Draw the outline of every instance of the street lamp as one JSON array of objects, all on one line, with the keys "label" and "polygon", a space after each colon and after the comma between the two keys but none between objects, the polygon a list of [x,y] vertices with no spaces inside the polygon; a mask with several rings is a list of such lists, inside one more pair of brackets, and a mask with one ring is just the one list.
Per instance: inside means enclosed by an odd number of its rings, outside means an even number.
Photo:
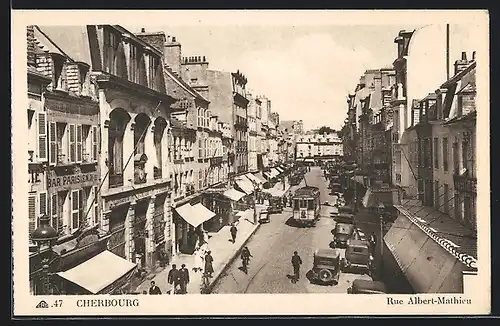
[{"label": "street lamp", "polygon": [[[32,241],[36,244],[38,248],[38,252],[44,248],[51,248],[53,244],[57,241],[58,236],[57,232],[50,224],[50,217],[44,213],[39,219],[39,225],[37,229],[31,234]],[[43,287],[45,295],[50,294],[50,281],[49,279],[50,275],[48,271],[49,269],[49,259],[45,257],[42,261],[42,269]]]},{"label": "street lamp", "polygon": [[379,238],[380,256],[380,277],[382,277],[383,273],[383,225],[383,221],[385,209],[385,205],[381,202],[380,202],[377,207],[377,212],[379,216],[380,222],[380,233]]}]

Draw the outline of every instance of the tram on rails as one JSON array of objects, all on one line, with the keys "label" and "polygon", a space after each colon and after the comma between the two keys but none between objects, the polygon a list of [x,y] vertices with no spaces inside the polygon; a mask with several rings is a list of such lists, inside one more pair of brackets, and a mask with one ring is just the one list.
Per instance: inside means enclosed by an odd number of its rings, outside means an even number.
[{"label": "tram on rails", "polygon": [[318,187],[312,186],[306,186],[300,188],[296,190],[292,198],[293,202],[293,219],[297,224],[314,226],[319,218],[320,214],[321,205],[320,200],[320,191]]}]

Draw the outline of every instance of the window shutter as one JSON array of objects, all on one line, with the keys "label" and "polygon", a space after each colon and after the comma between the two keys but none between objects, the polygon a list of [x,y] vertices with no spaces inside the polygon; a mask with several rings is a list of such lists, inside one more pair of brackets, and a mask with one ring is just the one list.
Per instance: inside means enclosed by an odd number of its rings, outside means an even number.
[{"label": "window shutter", "polygon": [[93,187],[94,197],[94,223],[96,226],[99,222],[98,207],[98,187],[96,186]]},{"label": "window shutter", "polygon": [[29,234],[31,235],[34,231],[36,228],[36,196],[34,195],[29,195],[28,200],[28,208],[29,228]]},{"label": "window shutter", "polygon": [[57,156],[58,156],[56,136],[56,122],[50,122],[49,125],[49,164],[54,165],[57,163]]},{"label": "window shutter", "polygon": [[51,197],[50,205],[51,217],[51,224],[54,229],[58,230],[59,226],[58,215],[58,206],[57,199],[58,195],[57,194],[53,194]]},{"label": "window shutter", "polygon": [[92,159],[93,161],[97,161],[97,143],[98,143],[97,139],[98,135],[97,136],[98,129],[97,131],[97,126],[93,126],[92,129]]},{"label": "window shutter", "polygon": [[40,215],[44,215],[49,213],[47,209],[47,200],[48,202],[47,193],[45,192],[40,192],[39,195],[39,213]]},{"label": "window shutter", "polygon": [[71,163],[75,163],[76,161],[76,137],[75,132],[76,134],[75,125],[76,124],[69,124],[69,162]]},{"label": "window shutter", "polygon": [[79,197],[80,193],[79,190],[73,190],[71,194],[71,208],[72,230],[77,229],[79,225]]},{"label": "window shutter", "polygon": [[82,125],[76,125],[76,162],[80,163],[82,162],[83,150],[83,146],[82,142],[83,134],[82,136],[83,130]]},{"label": "window shutter", "polygon": [[41,161],[46,161],[47,159],[47,128],[46,113],[44,112],[39,112],[38,115],[38,160]]}]

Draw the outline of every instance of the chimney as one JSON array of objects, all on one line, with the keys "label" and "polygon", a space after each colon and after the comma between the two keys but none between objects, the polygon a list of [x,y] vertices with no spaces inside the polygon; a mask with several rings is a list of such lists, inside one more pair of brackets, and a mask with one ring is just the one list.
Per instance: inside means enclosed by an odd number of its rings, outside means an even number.
[{"label": "chimney", "polygon": [[164,45],[164,58],[166,63],[172,70],[175,74],[180,74],[181,60],[181,43],[177,42],[176,37],[172,36],[168,36]]},{"label": "chimney", "polygon": [[28,27],[27,25],[27,62],[28,66],[36,67],[36,40],[34,34],[34,27],[33,25],[29,25]]},{"label": "chimney", "polygon": [[145,33],[145,31],[146,33],[145,28],[141,28],[141,33]]},{"label": "chimney", "polygon": [[454,75],[458,74],[460,72],[466,68],[470,63],[471,62],[467,60],[467,57],[466,52],[462,52],[461,59],[454,62]]}]

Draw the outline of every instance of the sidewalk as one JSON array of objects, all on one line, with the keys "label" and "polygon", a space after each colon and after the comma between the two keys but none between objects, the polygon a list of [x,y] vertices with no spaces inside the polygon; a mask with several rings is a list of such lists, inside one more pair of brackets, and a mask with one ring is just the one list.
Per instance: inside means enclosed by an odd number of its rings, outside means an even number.
[{"label": "sidewalk", "polygon": [[[212,253],[214,260],[213,264],[214,270],[213,276],[210,280],[210,287],[212,287],[219,278],[222,273],[232,262],[238,255],[241,248],[245,245],[248,240],[257,230],[260,224],[254,224],[245,218],[241,218],[237,224],[238,232],[235,244],[230,241],[231,237],[229,232],[230,226],[225,226],[218,232],[212,235],[208,240],[208,246]],[[201,272],[194,272],[192,268],[194,264],[194,255],[180,254],[172,258],[171,264],[176,264],[179,269],[181,264],[185,264],[189,271],[190,281],[188,285],[188,294],[200,294],[200,289],[202,282],[202,276]],[[136,288],[136,292],[142,293],[144,291],[148,291],[150,286],[150,281],[155,281],[156,285],[161,289],[162,294],[167,294],[169,287],[167,284],[167,277],[171,265],[156,274],[153,278],[149,278],[144,281]]]}]

